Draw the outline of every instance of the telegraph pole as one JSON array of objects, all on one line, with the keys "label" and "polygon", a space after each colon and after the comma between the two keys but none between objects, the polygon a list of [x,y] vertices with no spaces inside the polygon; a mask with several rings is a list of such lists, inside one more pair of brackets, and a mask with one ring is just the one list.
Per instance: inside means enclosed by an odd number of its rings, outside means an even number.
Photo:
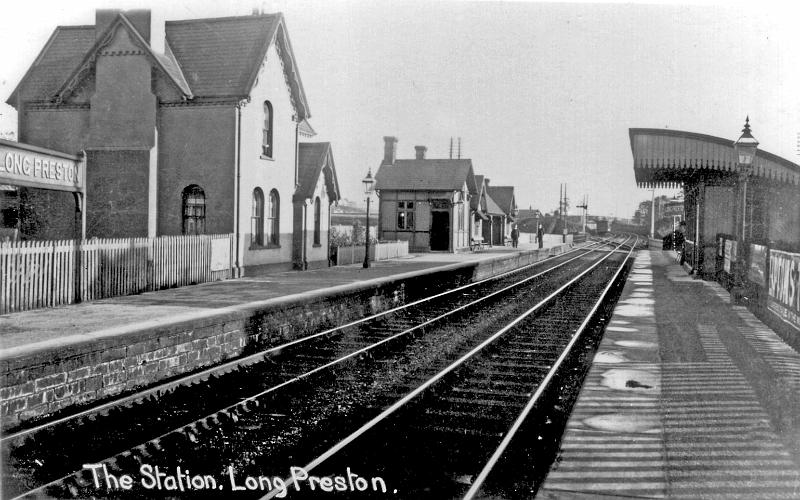
[{"label": "telegraph pole", "polygon": [[586,195],[585,194],[583,202],[581,205],[577,205],[576,208],[584,209],[583,210],[583,221],[582,219],[583,227],[583,231],[582,231],[585,235],[586,231],[586,220],[588,205],[588,196]]}]

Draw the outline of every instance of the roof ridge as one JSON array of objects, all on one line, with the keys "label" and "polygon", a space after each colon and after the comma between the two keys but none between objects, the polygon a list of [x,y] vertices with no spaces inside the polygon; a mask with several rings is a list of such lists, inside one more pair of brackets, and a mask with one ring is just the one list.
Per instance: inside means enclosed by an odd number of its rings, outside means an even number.
[{"label": "roof ridge", "polygon": [[188,19],[165,21],[165,24],[188,24],[199,23],[218,22],[234,20],[243,20],[248,19],[253,20],[278,17],[283,15],[282,12],[275,12],[277,13],[252,15],[230,16],[216,17],[210,18]]}]

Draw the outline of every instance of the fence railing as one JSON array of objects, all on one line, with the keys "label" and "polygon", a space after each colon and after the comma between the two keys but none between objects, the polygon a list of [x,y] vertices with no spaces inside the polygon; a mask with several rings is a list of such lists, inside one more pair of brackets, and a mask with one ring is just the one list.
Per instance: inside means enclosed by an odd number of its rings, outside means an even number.
[{"label": "fence railing", "polygon": [[230,278],[233,272],[233,234],[222,235],[168,236],[153,238],[141,238],[8,242],[0,243],[0,314],[44,307],[49,307],[161,289]]},{"label": "fence railing", "polygon": [[[375,261],[390,259],[408,255],[408,241],[395,241],[397,242],[379,243],[370,246],[370,260]],[[362,243],[361,245],[346,246],[336,247],[335,253],[336,257],[335,261],[335,265],[345,265],[363,262],[365,253],[365,248]]]}]

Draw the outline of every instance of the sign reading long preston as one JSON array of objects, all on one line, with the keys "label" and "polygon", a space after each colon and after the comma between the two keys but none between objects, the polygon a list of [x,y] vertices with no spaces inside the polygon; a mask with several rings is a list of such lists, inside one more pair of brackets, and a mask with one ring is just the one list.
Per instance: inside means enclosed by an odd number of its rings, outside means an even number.
[{"label": "sign reading long preston", "polygon": [[785,321],[800,329],[800,254],[786,252],[775,250],[770,250],[769,291],[768,308]]},{"label": "sign reading long preston", "polygon": [[85,163],[80,157],[30,145],[0,139],[0,184],[7,184],[57,190],[83,192],[85,185]]}]

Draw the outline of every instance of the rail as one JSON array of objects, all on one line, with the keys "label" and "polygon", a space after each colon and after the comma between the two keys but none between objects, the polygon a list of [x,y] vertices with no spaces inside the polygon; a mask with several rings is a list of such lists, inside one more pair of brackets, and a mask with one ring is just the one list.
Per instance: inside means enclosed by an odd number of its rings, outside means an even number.
[{"label": "rail", "polygon": [[[207,380],[214,375],[230,372],[238,367],[256,363],[263,360],[269,355],[354,326],[450,295],[458,296],[466,290],[519,273],[549,261],[541,261],[506,273],[450,290],[386,311],[276,346],[258,353],[166,383],[136,394],[101,405],[70,416],[2,437],[0,441],[6,445],[51,427],[100,413],[104,413],[117,406],[130,404],[150,396],[164,394],[179,386],[186,386],[202,380]],[[258,404],[258,398],[311,376],[346,360],[354,358],[400,337],[422,329],[453,314],[457,311],[489,299],[521,284],[527,282],[577,259],[593,251],[595,243],[586,247],[574,249],[561,256],[569,256],[574,253],[578,255],[514,284],[480,297],[475,301],[422,322],[364,348],[352,352],[333,361],[322,365],[251,396],[242,399],[210,414],[162,434],[149,441],[156,442],[173,433],[192,433],[208,419],[215,419],[217,414],[228,415],[235,415],[240,411],[247,411]],[[72,473],[40,486],[32,492],[40,491],[69,477]]]},{"label": "rail", "polygon": [[[457,369],[504,335],[508,331],[553,300],[579,280],[586,276],[623,246],[625,241],[611,251],[539,302],[455,361],[382,411],[376,416],[310,462],[302,468],[307,474],[341,451],[350,444],[370,430],[382,423],[389,417],[425,392],[432,386]],[[295,484],[296,477],[292,476],[283,480],[287,488]],[[280,494],[276,489],[261,498],[267,500]],[[561,355],[560,360],[566,356],[566,353]],[[570,347],[575,343],[571,342]],[[584,323],[588,322],[588,318]]]},{"label": "rail", "polygon": [[548,372],[544,379],[531,397],[510,428],[495,451],[480,472],[463,498],[467,500],[471,500],[476,497],[483,484],[521,427],[548,387],[563,363],[595,314],[602,304],[611,288],[615,284],[627,261],[630,257],[638,242],[638,237],[631,247],[625,259],[597,300],[591,310],[572,337],[567,346]]}]

